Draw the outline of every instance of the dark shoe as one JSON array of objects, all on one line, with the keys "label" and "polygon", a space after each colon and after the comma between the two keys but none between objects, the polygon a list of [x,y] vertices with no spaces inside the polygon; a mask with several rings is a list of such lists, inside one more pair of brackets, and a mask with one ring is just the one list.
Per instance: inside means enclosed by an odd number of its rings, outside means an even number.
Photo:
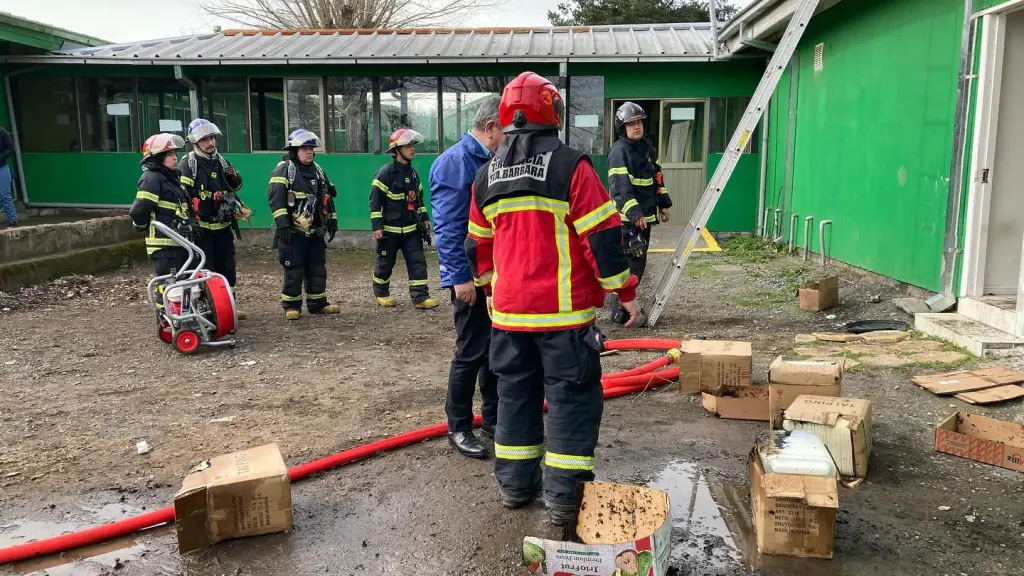
[{"label": "dark shoe", "polygon": [[495,426],[481,425],[480,430],[481,434],[493,440],[495,432]]},{"label": "dark shoe", "polygon": [[576,520],[577,514],[575,504],[558,504],[550,502],[546,502],[549,518],[552,524],[556,526],[564,527],[569,525]]},{"label": "dark shoe", "polygon": [[543,483],[543,475],[541,469],[537,468],[535,472],[534,484],[530,490],[524,493],[508,491],[499,486],[499,491],[503,506],[510,509],[515,509],[520,508],[528,504],[540,493]]},{"label": "dark shoe", "polygon": [[486,459],[489,455],[489,451],[472,432],[457,432],[448,434],[448,442],[461,454],[471,458]]}]

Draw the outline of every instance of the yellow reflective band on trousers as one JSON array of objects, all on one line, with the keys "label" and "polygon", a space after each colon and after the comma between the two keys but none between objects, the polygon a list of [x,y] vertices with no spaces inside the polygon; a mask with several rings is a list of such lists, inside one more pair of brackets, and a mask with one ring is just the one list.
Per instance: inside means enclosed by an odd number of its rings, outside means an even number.
[{"label": "yellow reflective band on trousers", "polygon": [[593,321],[596,317],[596,312],[592,307],[585,310],[544,314],[526,314],[506,313],[496,310],[492,311],[494,324],[510,327],[531,328],[555,328],[559,327],[584,324]]},{"label": "yellow reflective band on trousers", "polygon": [[505,445],[494,443],[495,457],[510,460],[529,460],[539,458],[544,455],[544,445],[515,446]]},{"label": "yellow reflective band on trousers", "polygon": [[409,286],[427,286],[428,284],[428,280],[410,280],[408,283]]},{"label": "yellow reflective band on trousers", "polygon": [[469,222],[469,233],[473,234],[479,238],[489,239],[494,237],[493,230],[489,228],[485,228],[473,222]]},{"label": "yellow reflective band on trousers", "polygon": [[138,190],[136,198],[139,199],[148,200],[155,203],[159,202],[159,196],[153,193],[141,190]]},{"label": "yellow reflective band on trousers", "polygon": [[276,210],[272,213],[272,217],[276,219],[278,217],[287,215],[287,208],[281,208]]},{"label": "yellow reflective band on trousers", "polygon": [[626,268],[626,270],[614,276],[603,278],[599,278],[599,282],[604,289],[609,291],[621,288],[627,283],[630,277],[630,270]]},{"label": "yellow reflective band on trousers", "polygon": [[380,284],[383,285],[387,285],[389,284],[389,280],[387,280],[381,279],[375,276],[372,277],[374,283]]},{"label": "yellow reflective band on trousers", "polygon": [[301,295],[297,296],[292,296],[284,294],[281,294],[281,299],[282,301],[291,302],[302,301],[302,297]]},{"label": "yellow reflective band on trousers", "polygon": [[613,202],[609,200],[596,209],[575,221],[573,224],[577,234],[581,236],[589,230],[600,224],[616,213],[615,207]]},{"label": "yellow reflective band on trousers", "polygon": [[409,226],[401,227],[397,227],[385,225],[383,227],[383,231],[388,232],[402,234],[411,233],[417,231],[417,225],[414,224]]},{"label": "yellow reflective band on trousers", "polygon": [[306,300],[319,300],[326,299],[326,293],[312,294],[308,294],[307,292],[306,296]]},{"label": "yellow reflective band on trousers", "polygon": [[595,458],[590,456],[579,456],[546,452],[544,464],[549,467],[572,470],[594,471]]},{"label": "yellow reflective band on trousers", "polygon": [[484,207],[483,212],[488,221],[492,222],[498,214],[534,210],[551,212],[563,216],[569,212],[569,206],[568,202],[537,196],[523,196],[525,197],[507,198],[501,199],[494,203]]},{"label": "yellow reflective band on trousers", "polygon": [[556,246],[558,254],[558,284],[557,288],[559,312],[568,312],[572,310],[571,286],[571,261],[569,243],[569,229],[562,214],[553,213]]},{"label": "yellow reflective band on trousers", "polygon": [[202,222],[199,223],[201,228],[216,231],[222,230],[230,227],[232,223],[228,222],[219,222],[209,223],[200,221]]}]

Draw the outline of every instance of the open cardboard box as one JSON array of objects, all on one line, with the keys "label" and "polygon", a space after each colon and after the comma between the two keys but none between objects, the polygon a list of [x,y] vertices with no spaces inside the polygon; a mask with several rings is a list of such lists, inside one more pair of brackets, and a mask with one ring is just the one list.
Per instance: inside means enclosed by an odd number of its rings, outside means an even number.
[{"label": "open cardboard box", "polygon": [[784,410],[790,406],[798,396],[805,395],[836,397],[841,396],[841,384],[843,373],[841,359],[834,361],[804,361],[786,360],[780,355],[771,364],[768,371],[770,402],[770,416],[775,425],[781,425]]},{"label": "open cardboard box", "polygon": [[837,276],[827,276],[815,282],[810,283],[798,290],[799,305],[801,310],[814,312],[829,309],[838,305],[839,299],[839,285]]},{"label": "open cardboard box", "polygon": [[582,486],[576,524],[576,534],[581,543],[530,537],[524,538],[522,560],[531,573],[541,576],[666,576],[668,569],[672,527],[670,503],[667,492],[633,485],[590,481]]},{"label": "open cardboard box", "polygon": [[712,340],[688,340],[682,342],[680,349],[683,354],[680,360],[680,390],[685,393],[705,392],[720,397],[725,389],[751,386],[752,362],[752,348],[749,342],[720,341]]},{"label": "open cardboard box", "polygon": [[766,421],[770,420],[769,392],[767,387],[761,386],[746,386],[736,389],[727,389],[721,397],[706,393],[702,393],[702,406],[709,412],[725,419],[734,419]]},{"label": "open cardboard box", "polygon": [[953,413],[937,426],[935,435],[936,451],[943,452],[1016,471],[1024,472],[1024,425],[1004,421],[976,414],[958,412]]},{"label": "open cardboard box", "polygon": [[868,463],[872,446],[871,423],[871,402],[865,399],[801,395],[784,412],[783,429],[788,430],[807,430],[819,436],[830,453],[841,476],[855,478],[866,478],[868,470]]}]

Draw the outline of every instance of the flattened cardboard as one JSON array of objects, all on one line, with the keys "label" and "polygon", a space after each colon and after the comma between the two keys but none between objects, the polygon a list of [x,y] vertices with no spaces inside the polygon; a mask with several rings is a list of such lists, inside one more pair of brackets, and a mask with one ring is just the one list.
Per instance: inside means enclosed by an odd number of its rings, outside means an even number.
[{"label": "flattened cardboard", "polygon": [[1000,384],[968,371],[961,371],[951,373],[927,376],[917,376],[911,379],[916,384],[937,395],[948,395],[985,389],[1000,386]]},{"label": "flattened cardboard", "polygon": [[836,478],[782,474],[767,474],[761,464],[756,446],[748,458],[748,471],[751,489],[751,501],[758,551],[763,554],[767,554],[832,559],[833,553],[835,518],[838,507],[838,484]]},{"label": "flattened cardboard", "polygon": [[290,482],[284,462],[276,444],[269,444],[239,452],[215,457],[196,466],[186,477],[174,500],[176,529],[180,554],[206,547],[227,539],[280,532],[292,529]]},{"label": "flattened cardboard", "polygon": [[773,422],[781,425],[784,410],[789,407],[798,396],[805,395],[836,397],[841,396],[842,365],[841,361],[797,361],[785,360],[780,355],[771,364],[768,371],[770,402],[770,414]]},{"label": "flattened cardboard", "polygon": [[1024,472],[1024,425],[1004,421],[976,414],[954,412],[937,426],[935,435],[936,451],[943,452],[1016,471]]},{"label": "flattened cardboard", "polygon": [[685,356],[689,354],[699,355],[698,378],[700,392],[705,392],[718,396],[722,395],[724,389],[751,386],[752,362],[752,348],[749,342],[702,340],[689,340],[683,342],[681,348]]},{"label": "flattened cardboard", "polygon": [[871,434],[871,402],[865,399],[803,395],[798,397],[784,412],[783,428],[787,430],[800,429],[808,430],[818,434],[828,449],[841,475],[848,477],[866,478],[868,465],[872,445]]},{"label": "flattened cardboard", "polygon": [[976,369],[972,371],[975,375],[980,376],[998,384],[1013,384],[1024,383],[1024,373],[1014,371],[1001,366],[994,366],[988,368]]},{"label": "flattened cardboard", "polygon": [[578,513],[576,533],[582,543],[527,537],[523,540],[522,564],[532,573],[539,576],[664,576],[668,573],[671,542],[671,506],[667,492],[637,486],[603,482],[590,482],[583,485]]},{"label": "flattened cardboard", "polygon": [[706,393],[702,393],[702,406],[709,412],[725,419],[733,419],[766,421],[770,420],[769,390],[765,387],[759,386],[749,386],[734,390],[730,390],[720,397]]},{"label": "flattened cardboard", "polygon": [[839,285],[837,276],[829,276],[809,284],[798,290],[799,305],[801,310],[816,312],[832,308],[839,304]]},{"label": "flattened cardboard", "polygon": [[1001,385],[996,387],[970,392],[961,393],[954,395],[957,399],[973,405],[983,405],[996,403],[1014,399],[1024,397],[1024,387],[1016,385]]},{"label": "flattened cardboard", "polygon": [[695,394],[700,392],[700,356],[699,352],[686,352],[685,345],[681,347],[682,352],[678,365],[680,371],[679,376],[679,385],[681,393]]}]

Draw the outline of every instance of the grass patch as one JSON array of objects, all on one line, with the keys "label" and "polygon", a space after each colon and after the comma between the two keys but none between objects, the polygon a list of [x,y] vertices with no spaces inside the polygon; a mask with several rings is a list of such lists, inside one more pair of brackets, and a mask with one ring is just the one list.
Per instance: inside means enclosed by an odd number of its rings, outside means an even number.
[{"label": "grass patch", "polygon": [[713,264],[706,261],[689,262],[686,268],[689,275],[692,279],[700,279],[708,277],[714,274]]},{"label": "grass patch", "polygon": [[774,291],[760,291],[754,292],[733,298],[732,303],[740,307],[759,308],[781,308],[788,304],[794,304],[792,294],[787,290],[778,290]]},{"label": "grass patch", "polygon": [[804,286],[805,282],[804,277],[812,268],[805,264],[797,264],[799,265],[780,268],[777,272],[781,280],[785,282],[791,293],[795,293],[798,289]]},{"label": "grass patch", "polygon": [[724,259],[736,263],[762,263],[770,261],[779,256],[778,248],[771,242],[759,237],[747,236],[736,236],[724,240],[720,242]]}]

